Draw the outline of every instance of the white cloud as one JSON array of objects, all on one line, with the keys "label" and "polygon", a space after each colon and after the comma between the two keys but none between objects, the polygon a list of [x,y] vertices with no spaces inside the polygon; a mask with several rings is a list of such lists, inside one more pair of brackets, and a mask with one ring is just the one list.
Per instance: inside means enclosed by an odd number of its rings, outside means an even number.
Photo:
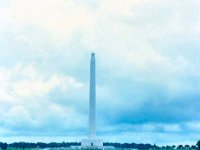
[{"label": "white cloud", "polygon": [[[27,135],[31,133],[27,129],[36,130],[36,134],[42,134],[46,131],[53,126],[56,128],[62,124],[64,125],[58,130],[65,130],[74,129],[79,127],[84,128],[85,126],[84,122],[85,118],[85,114],[80,114],[80,112],[73,107],[68,105],[69,100],[65,98],[65,105],[61,105],[58,101],[61,96],[54,94],[54,97],[49,97],[49,94],[55,91],[62,95],[68,92],[74,92],[74,94],[71,94],[71,98],[76,98],[78,93],[82,91],[84,84],[77,81],[74,77],[55,74],[47,74],[38,70],[34,65],[26,65],[26,66],[19,64],[12,68],[0,68],[0,79],[1,83],[0,88],[0,101],[2,109],[0,109],[2,116],[1,123],[5,129],[4,135],[11,134],[8,132],[13,132],[13,135],[23,134]],[[52,124],[51,120],[56,120],[56,125]],[[50,100],[52,99],[57,99],[54,101]],[[46,134],[50,134],[48,131]]]},{"label": "white cloud", "polygon": [[181,130],[180,126],[178,125],[180,124],[165,124],[164,126],[163,124],[164,131],[167,132],[180,132]]},{"label": "white cloud", "polygon": [[[54,120],[59,128],[63,128],[67,130],[71,129],[86,128],[87,123],[85,124],[87,117],[83,114],[77,112],[77,110],[75,110],[69,107],[65,107],[55,104],[53,104],[49,106],[49,110],[51,113],[52,114],[48,117],[54,118]],[[60,124],[63,124],[63,126],[61,127],[60,126]]]},{"label": "white cloud", "polygon": [[29,128],[38,126],[39,125],[39,121],[38,123],[36,119],[35,121],[30,115],[30,111],[29,113],[24,107],[20,106],[15,106],[10,109],[5,114],[4,113],[2,118],[3,120],[3,125],[4,127],[12,129],[15,128],[17,129],[18,128],[20,129],[27,128],[27,124]]},{"label": "white cloud", "polygon": [[187,122],[185,123],[186,127],[190,129],[191,130],[196,131],[194,130],[199,131],[200,127],[200,122],[198,121],[190,121],[192,122]]},{"label": "white cloud", "polygon": [[104,131],[111,132],[109,131],[126,132],[130,131],[137,132],[148,132],[165,133],[177,133],[182,131],[182,129],[180,125],[179,124],[161,123],[155,123],[133,124],[129,123],[131,124],[122,124],[124,123],[110,126],[106,126],[104,130]]},{"label": "white cloud", "polygon": [[63,90],[64,91],[68,91],[66,90],[76,88],[80,88],[84,85],[83,84],[76,81],[73,77],[67,76],[66,77],[61,75],[54,74],[49,76],[43,74],[37,71],[34,66],[30,65],[26,66],[18,65],[13,68],[9,69],[1,69],[0,72],[0,77],[2,82],[1,86],[1,90],[2,96],[1,94],[2,99],[11,99],[11,98],[15,99],[16,97],[21,98],[25,97],[26,98],[37,96],[44,96],[48,94],[49,92],[55,88],[59,88]]},{"label": "white cloud", "polygon": [[[20,24],[32,24],[40,27],[46,30],[50,33],[61,38],[57,38],[59,42],[64,39],[64,43],[69,40],[78,33],[81,35],[85,46],[89,49],[96,49],[97,53],[104,53],[103,56],[113,62],[111,67],[115,66],[118,71],[117,73],[123,72],[125,74],[132,74],[135,70],[144,72],[147,71],[151,72],[152,68],[156,68],[156,71],[166,72],[166,70],[171,70],[176,73],[180,68],[184,70],[184,63],[180,62],[179,59],[181,57],[183,61],[188,64],[187,59],[182,56],[170,56],[170,59],[162,54],[158,48],[154,48],[148,41],[150,39],[157,39],[162,38],[170,34],[175,34],[174,27],[178,30],[182,27],[180,22],[177,21],[180,19],[172,19],[179,23],[179,26],[175,25],[178,24],[170,19],[174,16],[174,13],[181,16],[182,10],[177,8],[185,6],[179,6],[180,2],[175,3],[161,2],[156,0],[152,1],[147,0],[141,1],[133,1],[125,0],[127,1],[118,0],[114,3],[111,1],[99,1],[98,6],[96,10],[91,9],[74,1],[63,1],[49,0],[51,1],[44,0],[40,1],[40,5],[35,1],[16,0],[11,2],[12,6],[12,12],[16,15],[15,20]],[[140,24],[143,17],[150,18],[153,22],[149,22],[148,19],[144,20],[143,25]],[[129,17],[124,20],[133,20],[132,24],[120,19],[122,18]],[[165,24],[161,20],[159,23],[159,18],[164,18]],[[152,16],[156,15],[157,17],[152,20]],[[127,72],[122,68],[129,68]],[[152,15],[147,13],[153,10]],[[179,66],[173,65],[177,63],[181,64]],[[111,62],[105,61],[106,64]],[[185,33],[185,30],[180,31]],[[112,60],[110,57],[112,54]]]},{"label": "white cloud", "polygon": [[39,1],[39,5],[38,6],[38,1],[32,0],[28,1],[24,0],[14,0],[11,2],[11,6],[13,15],[13,20],[18,24],[23,25],[21,26],[31,25],[38,26],[46,30],[54,36],[59,38],[59,40],[66,40],[71,38],[75,31],[82,30],[83,28],[87,28],[91,26],[91,24],[93,24],[94,17],[92,13],[87,9],[78,5],[73,1],[68,1],[60,0],[59,2],[55,0],[43,0]]}]

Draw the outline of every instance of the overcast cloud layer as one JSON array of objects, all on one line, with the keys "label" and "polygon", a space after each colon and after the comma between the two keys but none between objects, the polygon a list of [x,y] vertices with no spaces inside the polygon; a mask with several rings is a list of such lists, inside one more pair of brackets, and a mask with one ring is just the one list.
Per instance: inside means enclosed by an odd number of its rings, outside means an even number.
[{"label": "overcast cloud layer", "polygon": [[200,113],[199,109],[200,103],[200,51],[200,0],[167,0],[163,1],[157,0],[87,0],[83,1],[79,0],[0,0],[0,112],[1,116],[0,123],[0,136],[2,140],[7,141],[31,140],[36,141],[66,141],[75,140],[80,141],[82,137],[87,137],[88,109],[89,61],[91,51],[95,51],[97,59],[97,133],[99,137],[111,142],[145,142],[161,144],[183,143],[195,144],[200,136]]}]

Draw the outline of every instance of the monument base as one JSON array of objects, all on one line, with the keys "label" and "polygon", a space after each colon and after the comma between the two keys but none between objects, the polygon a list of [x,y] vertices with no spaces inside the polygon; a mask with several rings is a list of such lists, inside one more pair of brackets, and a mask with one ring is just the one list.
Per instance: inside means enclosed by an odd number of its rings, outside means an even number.
[{"label": "monument base", "polygon": [[81,142],[81,148],[84,149],[103,149],[103,140],[99,139],[83,139]]}]

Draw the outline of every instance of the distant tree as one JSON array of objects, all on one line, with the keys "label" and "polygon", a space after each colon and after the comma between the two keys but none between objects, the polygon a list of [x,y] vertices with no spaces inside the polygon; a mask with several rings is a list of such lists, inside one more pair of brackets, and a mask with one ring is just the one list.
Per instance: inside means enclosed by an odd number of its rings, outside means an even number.
[{"label": "distant tree", "polygon": [[137,148],[137,144],[133,143],[131,144],[131,148]]},{"label": "distant tree", "polygon": [[150,144],[145,144],[146,149],[149,149],[154,147]]},{"label": "distant tree", "polygon": [[121,148],[121,144],[119,143],[114,143],[111,145],[117,148]]},{"label": "distant tree", "polygon": [[160,149],[159,146],[158,146],[154,144],[152,147],[152,149],[156,149],[156,150]]},{"label": "distant tree", "polygon": [[193,145],[192,144],[191,149],[196,150],[197,148],[197,146]]},{"label": "distant tree", "polygon": [[142,144],[138,144],[137,147],[139,149],[145,149],[145,145],[141,143]]},{"label": "distant tree", "polygon": [[172,147],[168,145],[167,144],[166,149],[170,150],[168,149],[172,149]]},{"label": "distant tree", "polygon": [[178,145],[177,149],[183,149],[183,146],[182,145]]},{"label": "distant tree", "polygon": [[196,145],[197,145],[197,149],[200,150],[200,140],[199,140]]},{"label": "distant tree", "polygon": [[7,144],[7,143],[0,142],[0,147],[2,150],[6,150],[8,145]]},{"label": "distant tree", "polygon": [[172,145],[172,149],[176,149],[176,146],[174,145]]},{"label": "distant tree", "polygon": [[137,145],[137,149],[150,149],[154,147],[150,144],[141,144],[143,143]]},{"label": "distant tree", "polygon": [[36,143],[37,147],[42,148],[46,148],[47,146],[47,144],[45,143],[40,142]]},{"label": "distant tree", "polygon": [[189,145],[185,145],[185,149],[190,149],[190,146]]},{"label": "distant tree", "polygon": [[59,144],[55,142],[50,142],[52,143],[48,143],[48,147],[52,148],[56,148],[59,147]]},{"label": "distant tree", "polygon": [[164,146],[162,146],[161,149],[166,149],[166,147]]}]

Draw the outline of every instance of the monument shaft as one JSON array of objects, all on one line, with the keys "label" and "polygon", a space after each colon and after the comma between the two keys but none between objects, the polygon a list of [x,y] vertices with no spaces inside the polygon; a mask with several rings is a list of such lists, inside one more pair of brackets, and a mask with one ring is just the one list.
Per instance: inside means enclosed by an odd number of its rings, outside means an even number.
[{"label": "monument shaft", "polygon": [[87,139],[83,139],[81,142],[81,148],[85,149],[85,150],[89,149],[93,149],[93,150],[97,148],[98,149],[103,149],[103,140],[99,139],[96,139],[96,70],[95,63],[96,65],[95,58],[95,53],[91,53],[90,68],[90,79],[89,96],[89,138]]},{"label": "monument shaft", "polygon": [[95,75],[96,77],[95,59],[95,53],[91,53],[90,68],[90,83],[89,100],[89,138],[94,139],[96,135],[96,80]]}]

